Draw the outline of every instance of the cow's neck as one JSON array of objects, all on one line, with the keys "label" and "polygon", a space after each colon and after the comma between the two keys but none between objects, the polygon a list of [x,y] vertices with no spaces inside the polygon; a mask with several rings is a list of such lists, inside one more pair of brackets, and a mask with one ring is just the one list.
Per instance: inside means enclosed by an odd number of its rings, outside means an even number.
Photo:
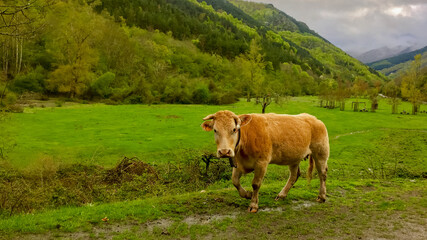
[{"label": "cow's neck", "polygon": [[238,132],[238,139],[236,144],[235,147],[234,151],[237,152],[239,150],[239,146],[241,138],[241,130],[239,127]]},{"label": "cow's neck", "polygon": [[[238,134],[238,139],[234,149],[235,154],[239,154],[238,153],[240,149],[240,146],[239,146],[241,138],[241,131],[239,127]],[[231,157],[233,158],[229,158],[230,166],[236,168],[237,168],[237,163],[235,159],[235,157]]]}]

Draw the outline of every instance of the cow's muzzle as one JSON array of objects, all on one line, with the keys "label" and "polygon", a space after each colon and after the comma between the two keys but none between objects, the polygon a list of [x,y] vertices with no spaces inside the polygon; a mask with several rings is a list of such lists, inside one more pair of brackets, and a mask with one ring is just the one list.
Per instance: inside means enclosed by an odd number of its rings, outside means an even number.
[{"label": "cow's muzzle", "polygon": [[234,151],[233,151],[230,149],[218,149],[217,154],[218,157],[221,158],[230,158],[234,157]]}]

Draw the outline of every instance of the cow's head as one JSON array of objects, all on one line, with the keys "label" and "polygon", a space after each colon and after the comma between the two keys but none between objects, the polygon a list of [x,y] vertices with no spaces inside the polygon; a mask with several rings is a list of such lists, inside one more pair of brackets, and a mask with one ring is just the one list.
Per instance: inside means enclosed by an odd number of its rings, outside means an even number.
[{"label": "cow's head", "polygon": [[251,115],[244,115],[236,116],[233,112],[225,110],[227,111],[220,111],[214,114],[209,115],[204,118],[205,122],[203,122],[201,126],[205,131],[209,131],[214,130],[215,136],[215,141],[217,145],[217,156],[221,158],[231,158],[235,156],[234,150],[239,139],[239,131],[241,126],[248,124],[251,120]]}]

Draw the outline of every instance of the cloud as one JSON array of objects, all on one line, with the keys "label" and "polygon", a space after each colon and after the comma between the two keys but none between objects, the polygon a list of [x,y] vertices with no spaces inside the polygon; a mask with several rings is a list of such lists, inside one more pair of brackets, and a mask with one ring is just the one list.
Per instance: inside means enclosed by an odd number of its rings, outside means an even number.
[{"label": "cloud", "polygon": [[427,1],[423,0],[363,0],[353,1],[331,0],[251,0],[256,2],[271,3],[277,8],[298,20],[304,22],[311,28],[337,46],[348,52],[365,52],[369,50],[386,46],[391,47],[401,46],[419,48],[423,47],[427,45],[427,31],[425,30],[427,26]]}]

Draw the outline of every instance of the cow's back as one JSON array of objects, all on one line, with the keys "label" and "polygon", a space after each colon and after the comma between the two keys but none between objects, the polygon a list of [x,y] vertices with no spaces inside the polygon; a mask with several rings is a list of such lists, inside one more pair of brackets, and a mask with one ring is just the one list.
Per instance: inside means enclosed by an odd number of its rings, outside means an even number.
[{"label": "cow's back", "polygon": [[311,153],[310,146],[313,136],[311,123],[315,122],[316,118],[308,114],[294,115],[264,114],[251,114],[252,118],[251,122],[242,128],[242,135],[244,135],[245,149],[246,155],[256,157],[254,158],[270,157],[272,163],[283,165],[288,165],[305,157],[306,155]]}]

